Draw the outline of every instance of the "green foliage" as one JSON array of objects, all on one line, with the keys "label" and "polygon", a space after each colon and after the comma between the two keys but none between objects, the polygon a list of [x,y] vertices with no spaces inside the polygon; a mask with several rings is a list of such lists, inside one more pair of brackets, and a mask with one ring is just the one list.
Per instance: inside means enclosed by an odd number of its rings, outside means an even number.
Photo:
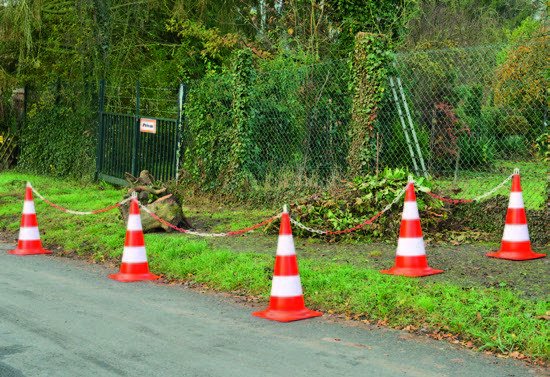
[{"label": "green foliage", "polygon": [[21,131],[21,152],[18,166],[28,171],[45,173],[57,176],[67,176],[78,177],[89,180],[93,178],[96,140],[94,136],[96,115],[90,109],[89,104],[78,102],[70,104],[60,102],[59,96],[70,96],[73,88],[62,88],[56,85],[55,89],[41,91],[39,101],[32,104],[27,113],[27,120],[24,127]]},{"label": "green foliage", "polygon": [[[215,189],[234,192],[236,186],[245,185],[247,193],[252,185],[264,190],[263,182],[270,174],[275,175],[298,170],[309,176],[328,181],[337,170],[344,170],[347,147],[347,129],[349,121],[350,97],[346,87],[347,65],[342,61],[306,66],[290,57],[280,57],[267,61],[262,61],[255,69],[250,49],[237,52],[231,71],[203,79],[197,87],[191,86],[191,92],[186,105],[189,139],[198,138],[188,145],[185,170],[195,178],[198,186],[208,190]],[[205,140],[215,143],[225,142],[221,149],[208,147]],[[232,119],[212,114],[216,107],[216,114],[229,114]],[[216,92],[216,85],[225,90]],[[205,147],[208,152],[198,150]],[[225,100],[216,100],[224,96]],[[218,156],[217,149],[222,151]]]},{"label": "green foliage", "polygon": [[254,153],[255,158],[250,168],[258,180],[264,180],[270,172],[277,174],[277,172],[298,167],[303,159],[302,142],[305,136],[304,124],[306,116],[306,111],[303,94],[307,93],[303,85],[304,81],[308,74],[308,70],[299,63],[292,62],[291,58],[281,56],[271,61],[262,61],[254,86],[249,88],[253,107],[251,122]]},{"label": "green foliage", "polygon": [[[408,181],[408,172],[402,169],[391,169],[387,168],[379,175],[366,175],[356,177],[353,181],[347,182],[344,187],[312,196],[295,204],[292,209],[293,215],[296,219],[308,226],[335,231],[347,229],[362,223],[376,214],[395,199],[397,195],[406,185]],[[371,225],[367,225],[362,229],[349,235],[351,237],[358,237],[368,239],[378,239],[394,235],[394,229],[398,228],[400,219],[396,204],[393,211],[387,213]],[[417,198],[420,211],[422,211],[423,226],[427,228],[434,225],[439,219],[433,214],[442,208],[442,203],[438,200],[423,196]],[[421,185],[416,189],[423,190],[430,186],[429,182],[423,178],[417,178]],[[297,234],[302,234],[302,229],[296,229]],[[432,213],[427,217],[426,213]]]},{"label": "green foliage", "polygon": [[[547,61],[547,49],[550,38],[548,34],[549,27],[540,22],[526,21],[512,33],[510,44],[504,48],[500,55],[500,63],[496,69],[496,79],[494,83],[494,102],[496,106],[512,114],[523,116],[527,122],[523,121],[516,127],[524,127],[521,134],[533,140],[540,135],[544,128],[542,120],[548,107],[547,90],[550,77]],[[528,40],[522,39],[522,37],[532,37]]]},{"label": "green foliage", "polygon": [[464,135],[458,139],[458,145],[460,152],[460,157],[459,161],[461,165],[473,169],[481,169],[489,167],[495,162],[496,156],[496,147],[493,139],[485,136]]},{"label": "green foliage", "polygon": [[229,142],[231,146],[229,165],[224,173],[226,181],[233,181],[234,184],[238,184],[249,177],[250,171],[250,167],[254,160],[253,152],[255,152],[255,148],[252,144],[252,131],[251,127],[252,111],[250,92],[254,82],[255,76],[255,70],[253,64],[253,57],[251,49],[245,49],[237,52],[235,56],[235,60],[232,72],[232,88],[233,92],[232,111],[233,122]]},{"label": "green foliage", "polygon": [[334,11],[333,18],[341,23],[341,28],[343,35],[343,39],[352,43],[353,37],[359,32],[368,32],[387,35],[391,40],[396,41],[403,36],[407,24],[415,13],[417,6],[417,0],[411,0],[373,1],[365,0],[329,0],[328,3]]},{"label": "green foliage", "polygon": [[177,71],[177,75],[182,81],[199,78],[217,72],[221,72],[222,67],[228,62],[231,55],[236,48],[238,43],[238,35],[234,34],[223,34],[216,28],[208,28],[198,21],[188,20],[178,21],[172,17],[167,23],[166,27],[167,31],[176,35],[178,44],[172,55],[172,64]]},{"label": "green foliage", "polygon": [[550,162],[550,133],[544,133],[537,138],[534,144],[535,153],[541,160],[546,162]]},{"label": "green foliage", "polygon": [[503,119],[499,124],[497,130],[496,128],[497,135],[504,137],[514,135],[526,135],[530,129],[530,125],[528,120],[524,116],[517,114],[513,114],[505,117]]},{"label": "green foliage", "polygon": [[541,8],[542,2],[527,0],[418,0],[418,10],[408,24],[407,33],[404,43],[409,47],[426,49],[432,48],[484,45],[505,41],[510,29],[515,29],[523,20],[532,20]]},{"label": "green foliage", "polygon": [[374,154],[374,149],[371,144],[371,139],[373,135],[375,121],[378,115],[379,107],[385,92],[388,65],[393,56],[390,50],[390,45],[386,36],[360,32],[356,36],[355,47],[352,66],[352,73],[353,103],[350,127],[350,138],[351,142],[347,158],[351,175],[357,175],[367,170],[372,162]]},{"label": "green foliage", "polygon": [[218,182],[223,182],[224,169],[228,166],[231,146],[227,141],[232,127],[231,105],[232,101],[231,83],[229,75],[216,75],[201,80],[200,85],[191,85],[186,104],[186,123],[184,143],[185,149],[183,169],[184,169],[184,177],[192,181],[197,185],[207,191],[217,188]]},{"label": "green foliage", "polygon": [[250,101],[250,89],[254,80],[255,74],[251,50],[242,50],[235,54],[234,63],[231,71],[218,75],[211,75],[200,81],[200,85],[191,88],[186,105],[186,118],[189,125],[187,131],[188,139],[192,141],[186,146],[184,169],[194,183],[206,190],[219,189],[230,189],[240,185],[251,178],[249,174],[253,159],[253,154],[257,151],[252,144],[252,131],[251,127],[252,111]]}]

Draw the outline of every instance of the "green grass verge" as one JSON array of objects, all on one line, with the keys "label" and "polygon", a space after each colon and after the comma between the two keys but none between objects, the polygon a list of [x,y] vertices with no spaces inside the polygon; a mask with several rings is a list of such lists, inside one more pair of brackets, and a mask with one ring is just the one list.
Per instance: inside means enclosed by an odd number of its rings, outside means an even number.
[{"label": "green grass verge", "polygon": [[[412,279],[383,275],[374,270],[324,260],[301,258],[300,270],[308,305],[314,308],[375,320],[383,320],[394,327],[410,325],[459,334],[465,340],[471,340],[480,348],[508,352],[517,351],[530,356],[548,360],[550,355],[550,327],[544,317],[550,308],[549,302],[544,300],[533,301],[520,298],[514,291],[507,289],[466,288],[451,284],[428,279]],[[145,237],[152,270],[171,279],[193,280],[215,289],[268,298],[274,257],[269,255],[212,248],[206,241],[181,235],[150,234]],[[125,230],[124,224],[116,211],[93,216],[76,216],[60,213],[36,199],[36,204],[42,237],[46,245],[60,245],[64,250],[98,259],[120,258]],[[8,172],[0,174],[0,229],[17,231],[25,180],[30,180],[38,191],[57,204],[79,210],[96,209],[113,203],[121,199],[121,191],[106,185],[82,184],[37,176],[31,176]]]},{"label": "green grass verge", "polygon": [[[441,188],[447,191],[452,188],[459,188],[461,191],[453,197],[460,198],[473,198],[484,193],[500,184],[503,180],[513,172],[514,168],[520,168],[521,180],[524,200],[526,208],[531,209],[539,209],[544,207],[548,199],[547,186],[549,169],[544,163],[523,161],[522,162],[506,161],[497,161],[491,172],[461,172],[456,183],[451,179],[438,179],[434,181],[437,187]],[[507,184],[495,193],[508,197],[511,184]]]}]

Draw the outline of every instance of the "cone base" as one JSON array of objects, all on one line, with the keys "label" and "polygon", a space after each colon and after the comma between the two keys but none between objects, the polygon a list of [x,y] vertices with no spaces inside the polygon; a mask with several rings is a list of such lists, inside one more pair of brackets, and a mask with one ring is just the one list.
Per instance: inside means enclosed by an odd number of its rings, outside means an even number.
[{"label": "cone base", "polygon": [[118,272],[120,273],[112,274],[108,275],[109,278],[120,282],[134,282],[141,281],[154,280],[159,279],[159,276],[155,275],[151,273],[142,273],[138,274],[132,273],[133,274],[127,273],[122,273]]},{"label": "cone base", "polygon": [[546,254],[542,254],[536,253],[531,250],[525,251],[505,251],[499,250],[499,251],[487,253],[486,256],[494,258],[511,260],[520,261],[542,258],[546,257]]},{"label": "cone base", "polygon": [[28,249],[26,248],[22,249],[18,248],[16,249],[10,250],[9,249],[8,254],[14,255],[18,255],[22,256],[27,255],[33,255],[48,254],[52,254],[52,252],[48,250],[41,248]]},{"label": "cone base", "polygon": [[286,311],[280,310],[275,310],[268,308],[267,310],[252,313],[252,315],[258,317],[270,320],[281,322],[288,322],[306,319],[316,317],[322,316],[323,313],[311,310],[306,308],[299,310]]},{"label": "cone base", "polygon": [[388,270],[381,270],[380,272],[384,274],[397,275],[401,276],[414,277],[420,277],[433,275],[443,273],[445,270],[440,270],[429,267],[418,268],[404,267],[399,267],[395,266]]}]

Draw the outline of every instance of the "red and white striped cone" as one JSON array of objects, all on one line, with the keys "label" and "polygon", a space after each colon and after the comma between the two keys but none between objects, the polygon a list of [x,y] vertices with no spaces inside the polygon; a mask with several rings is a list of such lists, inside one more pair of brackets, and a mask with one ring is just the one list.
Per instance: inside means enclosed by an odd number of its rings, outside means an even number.
[{"label": "red and white striped cone", "polygon": [[410,181],[406,189],[404,205],[396,255],[395,266],[388,270],[380,271],[385,274],[399,275],[411,277],[418,277],[432,275],[442,273],[444,270],[436,270],[428,266],[419,214],[414,187],[414,183]]},{"label": "red and white striped cone", "polygon": [[271,294],[269,306],[266,310],[252,313],[255,316],[271,320],[282,322],[287,322],[305,319],[319,316],[323,313],[307,309],[304,301],[302,287],[299,274],[297,260],[288,211],[285,207],[282,214],[272,284]]},{"label": "red and white striped cone", "polygon": [[27,182],[26,187],[24,203],[19,233],[17,248],[8,252],[9,254],[16,255],[26,255],[51,254],[52,252],[43,248],[40,238],[36,213],[34,203],[31,184]]},{"label": "red and white striped cone", "polygon": [[134,197],[131,201],[122,260],[119,273],[109,275],[109,278],[122,282],[131,282],[147,280],[157,280],[159,276],[150,273],[146,254],[139,207],[138,200]]},{"label": "red and white striped cone", "polygon": [[521,261],[546,257],[546,254],[535,253],[532,249],[529,235],[526,215],[524,205],[520,180],[520,176],[517,170],[512,177],[512,185],[507,212],[502,240],[501,247],[497,252],[490,252],[485,255],[496,258]]}]

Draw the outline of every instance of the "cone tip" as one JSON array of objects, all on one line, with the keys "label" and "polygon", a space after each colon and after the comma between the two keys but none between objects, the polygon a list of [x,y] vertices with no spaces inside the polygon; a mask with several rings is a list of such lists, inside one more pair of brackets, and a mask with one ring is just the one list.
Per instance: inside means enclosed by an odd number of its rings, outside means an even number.
[{"label": "cone tip", "polygon": [[288,213],[288,208],[287,204],[284,204],[283,207],[283,213]]},{"label": "cone tip", "polygon": [[520,172],[519,168],[516,167],[513,172],[514,175],[519,175],[520,173]]},{"label": "cone tip", "polygon": [[26,183],[26,187],[29,188],[33,187],[32,186],[30,182],[31,181],[27,181]]}]

